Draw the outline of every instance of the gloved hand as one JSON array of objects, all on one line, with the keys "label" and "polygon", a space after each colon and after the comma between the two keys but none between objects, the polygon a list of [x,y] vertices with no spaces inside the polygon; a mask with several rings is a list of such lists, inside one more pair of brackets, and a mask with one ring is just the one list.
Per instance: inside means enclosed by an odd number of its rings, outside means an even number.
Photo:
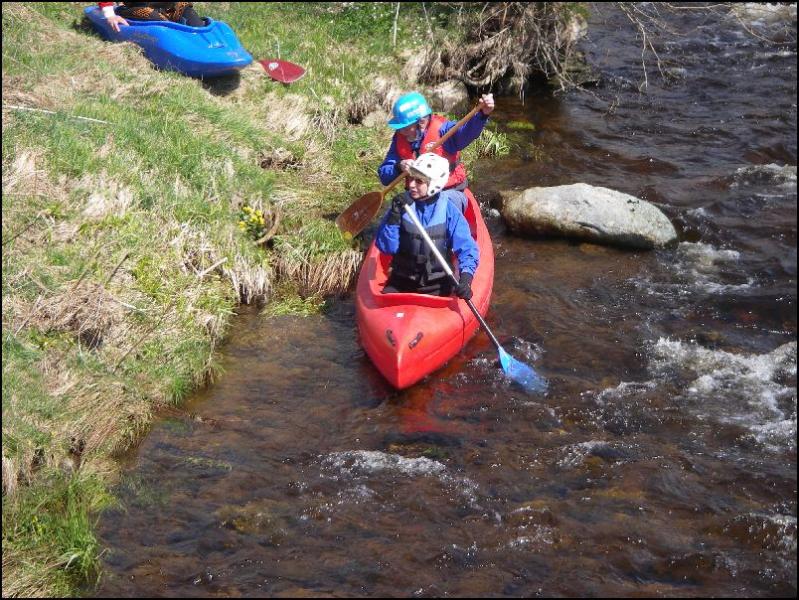
[{"label": "gloved hand", "polygon": [[404,213],[404,206],[413,203],[413,200],[408,193],[404,193],[396,195],[392,201],[392,208],[390,216],[388,220],[389,224],[398,225],[401,221],[402,216]]},{"label": "gloved hand", "polygon": [[460,298],[466,300],[470,300],[473,294],[471,286],[473,275],[467,272],[462,272],[460,275],[459,281],[454,290],[455,294]]}]

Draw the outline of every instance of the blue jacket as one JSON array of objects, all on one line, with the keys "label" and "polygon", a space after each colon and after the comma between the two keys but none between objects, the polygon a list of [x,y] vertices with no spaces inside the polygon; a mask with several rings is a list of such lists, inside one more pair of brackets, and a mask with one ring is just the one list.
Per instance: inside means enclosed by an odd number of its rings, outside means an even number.
[{"label": "blue jacket", "polygon": [[[446,222],[447,235],[453,252],[458,258],[460,273],[467,272],[474,275],[479,263],[479,249],[471,234],[469,226],[460,208],[463,204],[463,193],[455,190],[445,190],[439,193],[449,200],[447,207]],[[389,209],[380,224],[375,241],[377,248],[382,252],[388,254],[396,254],[400,245],[400,224],[389,224],[388,220],[392,209]],[[439,195],[435,195],[431,200],[415,202],[416,211],[422,226],[428,226],[435,212],[435,205]]]},{"label": "blue jacket", "polygon": [[[482,132],[489,117],[479,110],[467,123],[448,140],[443,145],[445,150],[452,154],[462,150],[478,137]],[[392,136],[392,141],[386,157],[378,170],[379,179],[383,185],[387,185],[399,176],[400,172],[397,165],[402,160],[397,152],[395,138]],[[439,130],[441,136],[454,127],[457,122],[448,120]],[[410,145],[418,154],[420,144],[424,137],[424,135]]]}]

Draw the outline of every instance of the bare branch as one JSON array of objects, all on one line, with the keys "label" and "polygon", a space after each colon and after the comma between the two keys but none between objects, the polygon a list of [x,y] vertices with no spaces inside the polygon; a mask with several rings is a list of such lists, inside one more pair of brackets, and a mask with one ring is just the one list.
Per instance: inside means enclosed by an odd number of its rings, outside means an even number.
[{"label": "bare branch", "polygon": [[[433,83],[448,79],[459,79],[471,87],[492,87],[501,83],[523,96],[531,74],[540,74],[564,90],[579,86],[575,65],[579,65],[577,43],[587,24],[574,3],[538,2],[534,3],[516,2],[444,2],[437,5],[457,9],[450,14],[454,21],[449,29],[465,32],[463,38],[443,37],[430,49],[421,74],[423,80]],[[643,80],[639,89],[643,92],[649,85],[648,71],[653,62],[662,78],[668,77],[667,64],[658,50],[659,40],[686,36],[688,32],[676,29],[670,16],[689,13],[714,15],[720,22],[734,17],[750,35],[765,42],[780,43],[765,36],[751,23],[747,23],[742,11],[762,10],[752,3],[652,3],[616,2],[611,5],[623,13],[640,39],[640,61]],[[761,8],[771,24],[790,17],[790,7],[785,5],[773,6],[769,4]],[[786,24],[786,28],[778,34],[790,41],[796,41],[795,27]],[[427,7],[423,4],[429,32],[430,28]],[[592,10],[602,12],[602,4],[596,4]]]}]

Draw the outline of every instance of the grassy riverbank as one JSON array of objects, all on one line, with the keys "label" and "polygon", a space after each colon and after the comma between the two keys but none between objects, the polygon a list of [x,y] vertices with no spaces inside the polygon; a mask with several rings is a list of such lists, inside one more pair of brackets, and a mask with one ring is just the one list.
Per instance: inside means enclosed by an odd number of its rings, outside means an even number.
[{"label": "grassy riverbank", "polygon": [[98,509],[112,501],[107,491],[116,474],[113,458],[139,440],[160,408],[176,403],[213,377],[215,352],[239,303],[263,302],[273,312],[315,310],[324,295],[346,290],[359,265],[362,248],[341,238],[331,218],[362,194],[378,186],[374,174],[390,138],[382,120],[371,126],[359,123],[368,112],[385,107],[386,97],[410,85],[401,74],[408,52],[428,34],[428,24],[406,4],[395,23],[395,5],[199,3],[198,12],[229,23],[255,59],[278,56],[307,67],[307,77],[288,87],[276,83],[256,63],[235,79],[208,83],[153,69],[134,46],[106,43],[79,23],[84,3],[3,4],[3,27],[3,596],[71,596],[96,574],[99,549],[91,527]]}]

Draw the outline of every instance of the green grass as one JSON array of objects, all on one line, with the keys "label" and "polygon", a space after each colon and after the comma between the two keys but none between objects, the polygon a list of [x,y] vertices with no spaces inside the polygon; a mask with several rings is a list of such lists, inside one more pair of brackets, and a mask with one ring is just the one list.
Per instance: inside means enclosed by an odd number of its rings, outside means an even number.
[{"label": "green grass", "polygon": [[528,122],[524,121],[509,121],[505,126],[512,130],[530,131],[534,131],[535,127],[533,123]]},{"label": "green grass", "polygon": [[[3,103],[55,112],[3,111],[3,431],[4,493],[3,510],[4,594],[72,596],[95,578],[100,550],[91,530],[98,510],[107,505],[112,458],[142,437],[160,408],[179,402],[216,371],[215,352],[240,301],[264,300],[267,315],[312,315],[324,309],[322,290],[335,292],[350,281],[361,248],[343,239],[331,219],[354,199],[378,186],[375,170],[384,155],[389,131],[349,125],[349,104],[371,94],[375,76],[398,81],[404,61],[399,55],[424,40],[427,30],[418,5],[402,5],[394,46],[394,4],[266,3],[197,3],[199,12],[229,23],[255,59],[278,56],[305,66],[308,74],[290,87],[276,84],[256,64],[243,72],[238,84],[209,84],[152,68],[134,47],[107,43],[78,26],[83,6],[61,3],[3,4]],[[255,232],[238,227],[244,205],[280,214],[281,226],[267,245],[254,245]],[[84,445],[79,471],[71,475],[61,470],[76,439]],[[291,166],[260,166],[277,148],[291,156]]]},{"label": "green grass", "polygon": [[[95,475],[78,475],[71,477],[57,471],[50,471],[41,475],[24,493],[3,501],[3,541],[4,569],[13,569],[15,576],[12,580],[4,575],[3,586],[4,595],[13,596],[18,595],[64,596],[73,595],[76,589],[98,576],[100,547],[93,530],[95,524],[91,516],[113,503],[104,483]],[[49,570],[42,571],[42,565],[49,565]]]},{"label": "green grass", "polygon": [[471,178],[474,180],[474,166],[481,158],[499,158],[508,155],[511,151],[511,143],[507,134],[497,130],[495,125],[489,123],[478,138],[465,149],[462,154],[462,160],[467,171],[471,174]]}]

